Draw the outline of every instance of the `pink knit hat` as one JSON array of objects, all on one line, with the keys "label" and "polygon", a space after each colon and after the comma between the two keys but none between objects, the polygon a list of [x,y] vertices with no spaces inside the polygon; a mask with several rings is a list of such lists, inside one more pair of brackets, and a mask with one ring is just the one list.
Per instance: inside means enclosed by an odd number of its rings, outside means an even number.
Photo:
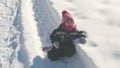
[{"label": "pink knit hat", "polygon": [[[71,14],[65,10],[63,10],[62,13],[62,28],[69,32],[70,31],[71,31],[77,26],[74,24],[74,20]],[[73,25],[72,23],[72,26],[64,26],[65,23],[69,21],[72,21]]]},{"label": "pink knit hat", "polygon": [[74,20],[72,16],[68,11],[64,10],[62,12],[62,24],[63,24],[68,21],[72,21],[74,25]]}]

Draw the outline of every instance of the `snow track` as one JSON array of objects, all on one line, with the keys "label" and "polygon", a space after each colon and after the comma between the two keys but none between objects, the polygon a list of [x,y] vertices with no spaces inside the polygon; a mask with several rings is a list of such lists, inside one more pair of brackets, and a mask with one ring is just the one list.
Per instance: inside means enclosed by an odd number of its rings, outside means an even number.
[{"label": "snow track", "polygon": [[[55,10],[51,7],[51,3],[47,0],[33,0],[33,7],[35,14],[34,13],[35,19],[37,22],[38,33],[41,39],[42,44],[43,48],[45,46],[50,46],[49,36],[53,29],[54,29],[61,23],[60,20],[59,16],[58,15]],[[89,68],[87,67],[92,68],[96,68],[95,64],[92,62],[92,61],[87,55],[80,47],[79,45],[77,48],[78,52],[77,56],[71,58],[72,59],[67,59],[64,61],[69,62],[69,61],[71,62],[66,64],[68,65],[66,65],[63,63],[58,61],[57,63],[59,64],[51,64],[51,62],[45,59],[42,60],[41,58],[37,56],[34,60],[34,64],[30,67],[35,68],[39,67],[44,68],[50,68],[48,67],[55,68],[64,68],[65,65],[65,68]],[[39,63],[37,66],[36,62],[37,63],[39,62],[42,64],[39,66],[38,67]],[[77,57],[75,58],[77,58],[77,60],[73,58]],[[71,60],[73,61],[70,61]],[[44,63],[41,63],[42,62]],[[62,66],[64,67],[61,67]]]},{"label": "snow track", "polygon": [[21,23],[23,27],[23,29],[21,33],[21,46],[19,51],[18,52],[18,60],[23,64],[24,68],[30,68],[30,64],[32,64],[32,60],[35,56],[40,55],[42,58],[43,56],[43,54],[40,47],[41,45],[40,39],[38,35],[36,24],[36,21],[34,19],[34,13],[32,7],[32,2],[33,1],[29,0],[24,1],[26,0],[21,0]]},{"label": "snow track", "polygon": [[20,20],[18,23],[17,19],[19,10],[19,1],[17,0],[8,0],[10,1],[1,0],[0,3],[0,33],[1,31],[0,36],[0,68],[13,68],[16,58],[17,53],[16,53],[18,49],[19,45],[20,33],[19,28]]}]

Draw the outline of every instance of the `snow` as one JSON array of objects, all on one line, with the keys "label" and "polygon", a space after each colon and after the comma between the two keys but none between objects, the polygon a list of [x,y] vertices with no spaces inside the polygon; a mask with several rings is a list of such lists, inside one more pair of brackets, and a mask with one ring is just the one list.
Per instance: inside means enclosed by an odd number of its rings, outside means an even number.
[{"label": "snow", "polygon": [[[119,40],[120,36],[120,18],[120,4],[119,6],[120,1],[118,0],[61,0],[31,0],[0,0],[0,68],[120,68],[120,44]],[[76,26],[77,25],[78,30],[83,30],[87,31],[88,35],[87,43],[86,45],[76,44],[77,54],[70,58],[62,58],[58,61],[54,62],[52,62],[46,57],[46,53],[42,51],[42,47],[48,46],[52,45],[49,39],[49,36],[54,29],[58,27],[61,22],[61,11],[65,9],[68,10],[74,17]]]}]

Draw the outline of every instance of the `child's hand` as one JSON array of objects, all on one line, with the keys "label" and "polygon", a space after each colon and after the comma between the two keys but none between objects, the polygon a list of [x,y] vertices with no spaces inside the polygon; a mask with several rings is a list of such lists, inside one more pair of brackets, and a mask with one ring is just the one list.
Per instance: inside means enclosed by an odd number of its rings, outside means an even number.
[{"label": "child's hand", "polygon": [[87,38],[88,36],[86,32],[85,31],[81,31],[79,37],[81,38],[82,37]]},{"label": "child's hand", "polygon": [[84,38],[77,38],[73,41],[76,43],[85,44],[86,43],[86,39]]},{"label": "child's hand", "polygon": [[49,52],[52,48],[51,46],[49,47],[44,47],[41,49],[45,52]]},{"label": "child's hand", "polygon": [[84,38],[80,38],[80,42],[81,44],[85,44],[86,43],[86,39],[83,37]]}]

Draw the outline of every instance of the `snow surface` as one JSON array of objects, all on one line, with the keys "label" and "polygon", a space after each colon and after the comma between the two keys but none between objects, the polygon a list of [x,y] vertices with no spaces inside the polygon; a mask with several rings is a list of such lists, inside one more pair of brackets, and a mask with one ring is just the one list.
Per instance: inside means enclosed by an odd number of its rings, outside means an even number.
[{"label": "snow surface", "polygon": [[[61,0],[31,0],[0,0],[0,68],[120,68],[120,44],[119,40],[120,36],[120,12],[120,4],[119,6],[120,1],[118,0]],[[86,45],[76,44],[77,54],[70,58],[62,58],[58,61],[54,62],[52,62],[46,57],[46,53],[42,51],[42,47],[49,46],[51,45],[49,38],[49,36],[54,29],[58,27],[58,26],[61,22],[61,11],[65,9],[67,9],[74,17],[76,26],[77,25],[78,30],[84,30],[88,32],[88,41]]]}]

